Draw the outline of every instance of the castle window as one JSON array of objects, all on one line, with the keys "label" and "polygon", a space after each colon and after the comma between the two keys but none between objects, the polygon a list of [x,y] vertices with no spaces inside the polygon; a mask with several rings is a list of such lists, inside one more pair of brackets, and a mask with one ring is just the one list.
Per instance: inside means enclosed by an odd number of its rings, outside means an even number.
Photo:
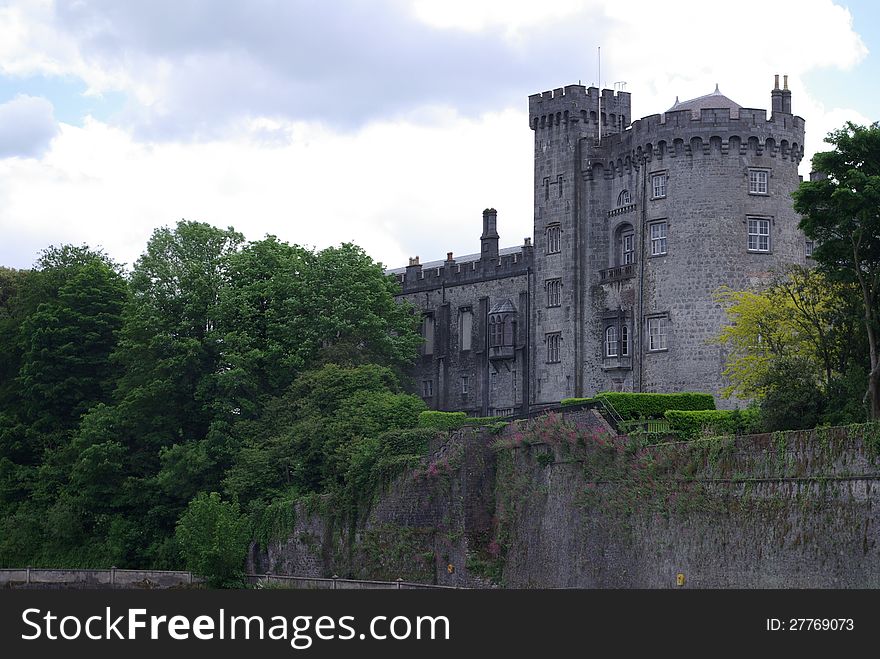
[{"label": "castle window", "polygon": [[553,253],[559,253],[561,250],[561,227],[557,224],[546,227],[546,234],[546,253],[550,254]]},{"label": "castle window", "polygon": [[563,195],[563,176],[558,174],[557,179],[558,193],[558,197],[562,197]]},{"label": "castle window", "polygon": [[661,173],[651,175],[652,189],[652,198],[656,199],[659,198],[665,198],[667,194],[667,188],[666,184],[667,180],[666,173]]},{"label": "castle window", "polygon": [[612,325],[607,327],[605,331],[605,357],[614,357],[618,356],[618,346],[617,331],[616,327]]},{"label": "castle window", "polygon": [[649,225],[651,246],[651,256],[658,256],[667,254],[667,224],[664,220],[658,222],[654,222]]},{"label": "castle window", "polygon": [[748,218],[748,250],[755,252],[770,252],[770,219]]},{"label": "castle window", "polygon": [[430,315],[423,316],[422,329],[422,335],[424,339],[423,352],[424,355],[432,355],[434,351],[434,318]]},{"label": "castle window", "polygon": [[554,279],[546,281],[547,295],[547,307],[556,307],[561,305],[561,292],[562,284],[561,279]]},{"label": "castle window", "polygon": [[503,345],[504,324],[502,319],[492,316],[489,322],[489,335],[490,347],[499,346]]},{"label": "castle window", "polygon": [[461,351],[470,351],[472,347],[472,341],[473,313],[471,308],[464,308],[460,310],[459,329],[459,345]]},{"label": "castle window", "polygon": [[749,169],[749,193],[764,195],[768,194],[768,171],[760,169]]},{"label": "castle window", "polygon": [[631,204],[632,202],[631,194],[627,189],[623,189],[618,196],[617,205],[619,207]]},{"label": "castle window", "polygon": [[545,338],[547,354],[546,363],[557,363],[561,362],[560,355],[561,333],[548,333]]},{"label": "castle window", "polygon": [[621,260],[623,265],[631,264],[634,263],[634,233],[630,231],[622,234],[621,239]]},{"label": "castle window", "polygon": [[809,258],[813,258],[813,252],[815,244],[813,240],[807,240],[805,243],[805,257]]},{"label": "castle window", "polygon": [[543,184],[544,188],[544,197],[545,201],[550,199],[549,198],[549,191],[550,179],[548,178],[544,178]]},{"label": "castle window", "polygon": [[427,398],[433,396],[433,382],[430,380],[424,380],[422,383],[422,393],[423,397]]},{"label": "castle window", "polygon": [[493,392],[497,389],[497,372],[492,372],[490,375],[490,387]]},{"label": "castle window", "polygon": [[512,386],[512,391],[514,403],[517,395],[517,371],[513,369],[512,374],[512,378],[511,382]]},{"label": "castle window", "polygon": [[461,394],[469,394],[469,375],[465,375],[461,377]]},{"label": "castle window", "polygon": [[624,357],[629,356],[629,345],[628,328],[626,325],[622,325],[620,329],[620,356]]},{"label": "castle window", "polygon": [[668,349],[668,318],[665,316],[652,317],[647,319],[648,347],[648,351],[663,351]]}]

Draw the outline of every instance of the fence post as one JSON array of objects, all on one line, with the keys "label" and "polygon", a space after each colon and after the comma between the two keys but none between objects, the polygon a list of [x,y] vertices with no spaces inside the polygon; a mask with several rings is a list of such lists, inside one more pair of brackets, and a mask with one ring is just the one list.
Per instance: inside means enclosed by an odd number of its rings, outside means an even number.
[{"label": "fence post", "polygon": [[401,589],[403,580],[401,579],[403,578],[398,577],[396,580],[398,590]]},{"label": "fence post", "polygon": [[332,588],[333,590],[337,589],[337,581],[339,578],[339,576],[335,574],[333,576],[332,574],[333,583]]},{"label": "fence post", "polygon": [[26,584],[30,584],[31,582],[31,569],[32,569],[29,565],[26,569]]},{"label": "fence post", "polygon": [[115,585],[116,581],[116,566],[111,566],[110,573],[110,583],[111,585]]}]

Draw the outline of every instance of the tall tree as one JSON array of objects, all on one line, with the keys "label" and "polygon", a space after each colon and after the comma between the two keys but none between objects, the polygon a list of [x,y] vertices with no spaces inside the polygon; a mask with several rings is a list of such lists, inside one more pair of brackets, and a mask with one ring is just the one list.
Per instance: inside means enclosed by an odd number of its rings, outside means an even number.
[{"label": "tall tree", "polygon": [[880,124],[876,123],[866,127],[848,122],[844,127],[829,134],[826,140],[835,150],[815,154],[812,162],[814,170],[826,176],[803,183],[794,194],[794,209],[803,216],[800,225],[805,234],[817,243],[813,254],[820,266],[830,277],[857,283],[862,295],[864,323],[869,347],[869,370],[866,397],[869,401],[872,419],[880,419]]}]

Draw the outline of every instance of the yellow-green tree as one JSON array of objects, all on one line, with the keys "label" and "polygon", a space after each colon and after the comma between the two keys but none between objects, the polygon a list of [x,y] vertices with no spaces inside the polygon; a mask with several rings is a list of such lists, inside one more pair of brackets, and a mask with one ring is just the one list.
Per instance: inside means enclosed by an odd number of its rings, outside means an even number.
[{"label": "yellow-green tree", "polygon": [[726,287],[716,291],[716,299],[725,306],[729,321],[720,334],[719,341],[727,346],[729,351],[724,373],[731,383],[724,391],[725,396],[735,395],[746,398],[762,398],[766,392],[767,374],[773,364],[784,358],[809,365],[818,387],[827,388],[835,377],[845,371],[859,345],[857,317],[854,313],[852,287],[829,279],[820,272],[794,266],[786,271],[764,290],[736,291]]}]

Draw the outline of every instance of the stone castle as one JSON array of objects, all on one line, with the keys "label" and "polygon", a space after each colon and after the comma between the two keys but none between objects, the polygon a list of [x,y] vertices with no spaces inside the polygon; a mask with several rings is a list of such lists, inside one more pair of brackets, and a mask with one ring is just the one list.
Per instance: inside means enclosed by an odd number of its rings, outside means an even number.
[{"label": "stone castle", "polygon": [[[573,85],[529,96],[529,125],[534,134],[534,235],[518,247],[500,248],[496,210],[484,210],[480,253],[424,263],[413,257],[406,267],[388,271],[399,277],[403,297],[421,310],[424,342],[412,375],[419,393],[431,408],[483,415],[521,414],[572,397],[590,396],[601,391],[669,392],[706,391],[717,395],[723,387],[726,350],[715,340],[727,318],[713,293],[724,284],[737,290],[760,285],[785,264],[807,264],[812,248],[799,230],[790,195],[799,184],[798,165],[803,155],[804,119],[793,114],[786,75],[782,89],[777,75],[771,95],[771,110],[744,108],[719,92],[674,104],[667,112],[632,121],[630,93]],[[720,408],[733,403],[718,399]]]}]

